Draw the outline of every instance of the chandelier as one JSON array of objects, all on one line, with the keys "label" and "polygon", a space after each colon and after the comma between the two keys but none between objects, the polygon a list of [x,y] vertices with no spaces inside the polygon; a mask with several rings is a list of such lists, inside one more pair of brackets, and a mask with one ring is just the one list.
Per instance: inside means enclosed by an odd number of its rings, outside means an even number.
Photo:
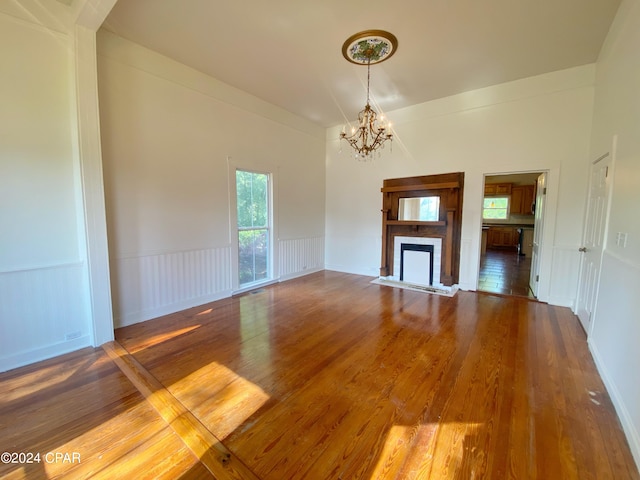
[{"label": "chandelier", "polygon": [[397,39],[393,34],[380,30],[367,30],[351,36],[344,43],[342,49],[343,56],[349,61],[356,64],[367,66],[367,99],[365,107],[358,115],[358,125],[351,127],[350,133],[345,132],[345,126],[339,136],[340,140],[346,140],[355,151],[355,158],[365,160],[371,159],[374,153],[388,141],[392,142],[393,136],[390,122],[385,123],[383,115],[378,121],[378,114],[370,105],[370,70],[371,64],[379,63],[389,58],[397,48]]}]

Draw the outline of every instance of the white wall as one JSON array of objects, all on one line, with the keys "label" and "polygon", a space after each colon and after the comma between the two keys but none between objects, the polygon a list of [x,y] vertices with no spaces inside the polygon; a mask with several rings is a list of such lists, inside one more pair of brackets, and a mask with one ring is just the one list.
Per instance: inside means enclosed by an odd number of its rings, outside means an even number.
[{"label": "white wall", "polygon": [[[640,467],[640,383],[637,378],[640,364],[640,297],[640,217],[638,213],[640,201],[640,97],[638,89],[640,84],[640,3],[636,0],[624,0],[611,28],[597,64],[594,123],[591,150],[591,159],[612,150],[613,136],[618,136],[614,157],[613,190],[609,228],[603,258],[599,290],[589,343],[601,374],[613,399],[636,461]],[[616,244],[616,232],[628,233],[626,248]]]},{"label": "white wall", "polygon": [[89,345],[93,339],[89,301],[81,187],[76,128],[73,37],[38,23],[36,18],[22,19],[9,9],[8,14],[0,13],[0,59],[1,71],[0,106],[0,223],[2,230],[0,237],[0,371],[2,371]]},{"label": "white wall", "polygon": [[344,144],[342,153],[337,139],[340,127],[327,131],[327,268],[373,276],[379,274],[381,243],[381,187],[383,179],[461,171],[465,173],[460,284],[462,289],[476,289],[479,261],[483,175],[508,172],[549,171],[540,292],[539,299],[560,305],[573,306],[577,284],[578,256],[587,171],[594,88],[594,65],[588,65],[482,89],[386,113],[393,123],[396,136],[391,153],[387,145],[381,157],[370,163],[360,163],[349,157],[348,146]]},{"label": "white wall", "polygon": [[277,258],[276,277],[287,278],[324,268],[324,130],[303,120],[176,62],[103,30],[98,35],[98,63],[103,158],[116,326],[125,325],[227,296],[231,293],[232,231],[229,224],[229,166],[272,169],[277,177],[275,197],[278,239],[274,247]]}]

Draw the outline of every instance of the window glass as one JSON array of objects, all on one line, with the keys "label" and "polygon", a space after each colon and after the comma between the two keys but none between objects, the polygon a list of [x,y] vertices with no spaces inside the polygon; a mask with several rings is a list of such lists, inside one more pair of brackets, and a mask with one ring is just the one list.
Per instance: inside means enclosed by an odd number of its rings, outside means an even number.
[{"label": "window glass", "polygon": [[237,170],[236,175],[237,207],[238,235],[238,264],[239,284],[242,286],[267,279],[269,275],[269,255],[270,249],[269,240],[270,236],[269,231],[270,226],[269,211],[269,174]]},{"label": "window glass", "polygon": [[508,219],[509,205],[509,197],[505,196],[503,197],[485,197],[483,205],[483,219],[488,220],[504,220]]}]

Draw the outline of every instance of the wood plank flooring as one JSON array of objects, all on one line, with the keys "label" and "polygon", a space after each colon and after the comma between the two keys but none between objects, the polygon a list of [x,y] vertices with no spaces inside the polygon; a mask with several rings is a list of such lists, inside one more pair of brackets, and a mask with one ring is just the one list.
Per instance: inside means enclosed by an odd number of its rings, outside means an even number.
[{"label": "wood plank flooring", "polygon": [[[522,299],[460,292],[452,298],[370,284],[370,278],[333,272],[318,273],[118,330],[109,356],[101,349],[90,349],[0,375],[0,451],[78,451],[82,456],[81,464],[0,465],[1,478],[228,478],[225,468],[214,475],[206,454],[218,440],[220,449],[229,453],[230,464],[242,464],[248,477],[273,480],[294,479],[640,479],[611,403],[589,353],[583,330],[570,310]],[[185,424],[202,425],[203,454]],[[176,428],[168,411],[189,417]],[[123,359],[130,370],[125,377],[113,360]]]},{"label": "wood plank flooring", "polygon": [[[101,349],[86,349],[52,360],[9,372],[0,375],[0,452],[40,454],[40,458],[30,457],[31,462],[0,463],[0,478],[13,479],[87,478],[204,479],[213,477],[162,419]],[[69,454],[71,461],[56,460],[56,453]]]},{"label": "wood plank flooring", "polygon": [[504,249],[487,249],[485,255],[481,256],[478,284],[478,289],[487,292],[521,296],[532,298],[534,297],[529,287],[529,280],[531,268],[531,256],[518,255],[517,251]]}]

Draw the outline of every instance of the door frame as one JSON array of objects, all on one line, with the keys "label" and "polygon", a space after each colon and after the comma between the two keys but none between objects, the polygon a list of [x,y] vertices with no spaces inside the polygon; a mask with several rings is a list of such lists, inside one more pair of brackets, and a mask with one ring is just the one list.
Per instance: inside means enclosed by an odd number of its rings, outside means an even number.
[{"label": "door frame", "polygon": [[574,311],[589,338],[593,330],[595,321],[595,314],[600,284],[600,279],[603,255],[607,246],[611,207],[612,202],[615,170],[615,164],[617,144],[617,135],[614,135],[610,151],[600,156],[589,164],[589,174],[588,189],[585,199],[585,208],[583,220],[583,230],[581,240],[581,248],[585,247],[588,227],[588,218],[590,210],[591,193],[593,178],[593,169],[600,162],[608,158],[609,164],[609,169],[607,177],[608,187],[606,203],[604,215],[601,243],[601,248],[599,258],[596,263],[598,264],[593,292],[593,303],[589,321],[586,327],[580,313],[580,307],[581,297],[584,280],[585,256],[581,251],[580,258],[580,263]]},{"label": "door frame", "polygon": [[[541,241],[544,237],[544,222],[546,207],[547,183],[547,172],[542,172],[538,177],[536,184],[536,194],[534,198],[535,205],[534,224],[534,237],[532,251],[532,258],[529,284],[529,288],[536,300],[539,295],[539,275],[540,273],[542,245]],[[536,240],[540,240],[540,242],[536,248]],[[543,191],[538,190],[542,184]],[[534,286],[534,282],[538,284]],[[534,281],[534,274],[536,278]]]},{"label": "door frame", "polygon": [[[546,173],[547,191],[545,212],[542,220],[543,228],[542,239],[540,245],[540,269],[537,301],[548,302],[550,297],[553,241],[555,234],[555,221],[550,221],[557,216],[557,208],[560,179],[560,168],[532,168],[524,170],[502,171],[491,171],[482,173],[482,181],[477,206],[482,207],[484,196],[484,187],[487,177],[499,175],[514,175],[532,173]],[[475,290],[478,290],[478,283],[481,257],[480,253],[482,238],[482,209],[480,207],[477,242],[477,252],[478,252],[475,281]]]},{"label": "door frame", "polygon": [[[237,161],[227,156],[228,172],[229,235],[231,284],[232,294],[237,294],[253,290],[279,281],[279,261],[277,241],[279,237],[277,230],[278,223],[277,218],[277,179],[278,167],[265,162]],[[239,250],[238,245],[236,172],[240,170],[269,175],[270,184],[268,201],[269,207],[270,228],[268,268],[268,279],[252,283],[243,287],[239,286],[239,269],[238,260]]]}]

